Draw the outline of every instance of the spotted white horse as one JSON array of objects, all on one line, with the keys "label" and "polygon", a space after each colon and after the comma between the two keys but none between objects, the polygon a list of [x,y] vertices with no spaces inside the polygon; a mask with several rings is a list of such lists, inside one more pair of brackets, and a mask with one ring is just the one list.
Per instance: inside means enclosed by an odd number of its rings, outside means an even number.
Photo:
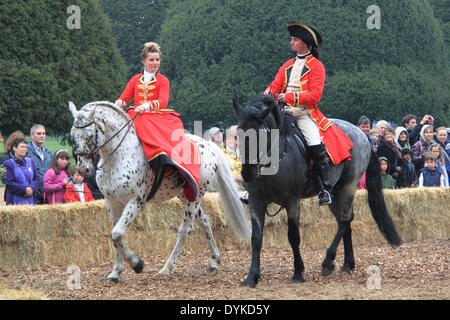
[{"label": "spotted white horse", "polygon": [[[114,267],[106,279],[117,283],[124,268],[122,262],[123,256],[137,274],[142,272],[144,263],[141,258],[131,251],[124,242],[124,235],[126,230],[146,204],[147,196],[151,190],[155,176],[148,163],[140,141],[128,115],[110,102],[100,101],[87,104],[78,111],[73,103],[69,101],[69,108],[74,118],[71,134],[75,143],[74,150],[81,172],[87,177],[95,171],[93,158],[98,152],[101,156],[96,174],[97,183],[105,197],[106,207],[113,227],[111,233],[114,249]],[[205,234],[211,254],[208,270],[213,271],[218,269],[220,257],[208,217],[201,208],[200,203],[208,187],[213,184],[217,186],[230,225],[235,234],[242,240],[248,240],[252,233],[234,179],[221,150],[214,143],[206,141],[195,135],[188,135],[197,145],[201,153],[200,180],[197,197],[194,202],[189,202],[183,193],[183,182],[178,173],[165,177],[159,189],[150,201],[161,202],[177,196],[184,204],[185,210],[174,249],[159,274],[168,275],[175,269],[176,262],[185,241],[193,227],[194,221],[198,221],[201,228]]]}]

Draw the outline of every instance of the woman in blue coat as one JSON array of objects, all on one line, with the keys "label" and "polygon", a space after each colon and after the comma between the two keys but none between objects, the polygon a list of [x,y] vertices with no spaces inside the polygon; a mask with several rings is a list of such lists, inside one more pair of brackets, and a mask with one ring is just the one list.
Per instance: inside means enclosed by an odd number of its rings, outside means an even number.
[{"label": "woman in blue coat", "polygon": [[39,186],[39,178],[34,161],[31,159],[25,157],[27,153],[27,144],[26,140],[22,138],[17,138],[12,144],[14,155],[12,158],[4,162],[3,165],[6,171],[3,181],[6,186],[5,195],[5,199],[6,205],[19,205],[24,204],[35,205],[35,193]]}]

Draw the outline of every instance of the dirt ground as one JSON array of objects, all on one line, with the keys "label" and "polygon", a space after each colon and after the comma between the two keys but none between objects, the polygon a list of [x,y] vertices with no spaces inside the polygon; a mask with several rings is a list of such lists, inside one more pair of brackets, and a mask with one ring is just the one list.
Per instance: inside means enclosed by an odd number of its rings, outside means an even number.
[{"label": "dirt ground", "polygon": [[45,294],[48,299],[65,300],[108,300],[112,299],[155,300],[206,300],[210,299],[231,300],[350,300],[354,299],[387,300],[429,300],[433,299],[446,300],[450,299],[450,284],[448,272],[448,263],[450,239],[406,243],[395,249],[385,245],[355,246],[356,269],[351,275],[339,271],[343,261],[343,248],[339,246],[335,273],[325,278],[320,273],[322,261],[325,255],[325,249],[308,249],[300,250],[306,267],[304,275],[307,282],[299,284],[289,282],[293,271],[291,250],[262,249],[262,277],[255,290],[238,285],[246,277],[250,262],[250,251],[236,251],[222,252],[222,260],[220,272],[212,274],[207,273],[208,252],[195,253],[185,252],[180,257],[174,274],[167,277],[159,277],[157,273],[169,255],[143,258],[145,262],[144,272],[136,275],[127,264],[119,284],[107,283],[105,279],[112,269],[112,264],[80,266],[80,289],[69,289],[67,284],[70,276],[67,266],[48,267],[31,270],[0,271],[0,284],[11,289],[19,289],[26,286]]}]

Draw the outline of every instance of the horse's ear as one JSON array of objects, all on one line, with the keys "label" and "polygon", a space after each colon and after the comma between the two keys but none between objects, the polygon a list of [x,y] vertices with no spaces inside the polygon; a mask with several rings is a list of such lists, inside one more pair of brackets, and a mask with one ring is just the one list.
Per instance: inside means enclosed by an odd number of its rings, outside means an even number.
[{"label": "horse's ear", "polygon": [[71,101],[69,101],[68,106],[69,104],[69,109],[71,112],[74,118],[76,118],[77,112],[76,108],[73,102]]},{"label": "horse's ear", "polygon": [[233,108],[236,114],[239,116],[241,111],[243,110],[239,107],[239,106],[236,100],[236,99],[233,98]]},{"label": "horse's ear", "polygon": [[268,107],[263,110],[262,109],[261,116],[260,114],[261,119],[265,119],[276,105],[275,103],[271,103],[271,104],[267,106]]},{"label": "horse's ear", "polygon": [[88,116],[88,120],[92,121],[94,120],[95,110],[96,112],[96,107],[93,107]]},{"label": "horse's ear", "polygon": [[262,99],[261,99],[264,104],[268,106],[270,106],[274,104],[276,104],[275,101],[275,99],[271,96],[273,95],[262,95]]}]

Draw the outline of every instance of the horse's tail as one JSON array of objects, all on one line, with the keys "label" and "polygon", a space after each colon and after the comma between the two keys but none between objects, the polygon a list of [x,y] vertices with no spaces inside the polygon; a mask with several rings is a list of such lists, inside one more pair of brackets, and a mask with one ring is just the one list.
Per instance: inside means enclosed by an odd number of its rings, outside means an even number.
[{"label": "horse's tail", "polygon": [[224,154],[221,150],[217,148],[218,160],[217,179],[217,187],[230,225],[236,236],[242,240],[249,240],[251,236],[251,230],[250,225],[247,219],[246,211],[240,199],[240,195],[238,191],[237,186]]},{"label": "horse's tail", "polygon": [[371,155],[366,173],[366,185],[368,192],[368,202],[373,217],[377,224],[379,229],[390,245],[395,246],[400,245],[402,241],[388,212],[382,190],[381,173],[379,162],[376,153],[371,149]]}]

